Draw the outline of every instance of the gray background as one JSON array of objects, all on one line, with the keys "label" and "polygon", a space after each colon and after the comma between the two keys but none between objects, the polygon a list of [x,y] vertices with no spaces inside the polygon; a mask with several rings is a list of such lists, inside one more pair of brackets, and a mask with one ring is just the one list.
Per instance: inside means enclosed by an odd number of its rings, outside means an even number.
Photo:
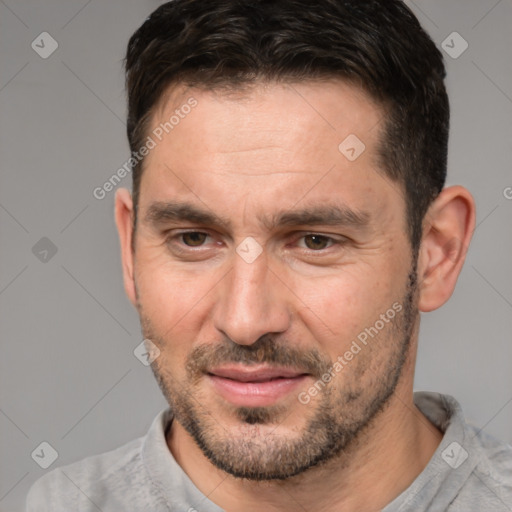
[{"label": "gray background", "polygon": [[[50,469],[113,448],[144,434],[156,413],[166,405],[150,371],[135,358],[132,352],[141,341],[138,318],[124,295],[113,214],[113,192],[100,202],[91,194],[129,158],[124,124],[125,112],[122,61],[128,37],[160,2],[147,0],[70,0],[66,1],[0,0],[0,46],[1,50],[0,109],[1,172],[0,205],[1,256],[0,261],[1,354],[0,369],[0,511],[21,511],[27,489],[43,472],[30,455],[43,440],[49,442],[60,454]],[[423,316],[415,389],[441,391],[458,397],[468,418],[503,440],[512,442],[512,271],[512,198],[512,163],[512,2],[508,0],[418,0],[408,3],[439,46],[455,30],[468,42],[470,47],[456,60],[445,53],[452,110],[449,182],[463,184],[475,194],[478,210],[478,227],[454,296],[443,309]],[[30,45],[42,31],[48,31],[60,46],[47,60],[40,57]],[[55,255],[40,252],[50,247],[41,238],[48,237],[58,250]],[[447,41],[457,51],[461,41]],[[130,186],[130,176],[122,184]]]}]

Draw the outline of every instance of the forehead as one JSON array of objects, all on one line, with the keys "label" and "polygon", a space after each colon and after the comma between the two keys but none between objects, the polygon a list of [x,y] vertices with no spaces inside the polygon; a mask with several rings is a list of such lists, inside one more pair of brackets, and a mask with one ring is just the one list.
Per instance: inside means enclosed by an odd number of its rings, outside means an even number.
[{"label": "forehead", "polygon": [[140,197],[149,201],[163,201],[180,197],[215,209],[234,204],[236,198],[244,198],[245,208],[257,203],[267,210],[275,207],[282,211],[295,205],[303,198],[311,205],[317,200],[321,202],[335,196],[348,205],[359,195],[359,204],[352,204],[353,211],[365,211],[365,203],[375,203],[376,197],[382,195],[388,182],[378,168],[377,148],[381,136],[383,109],[361,89],[339,80],[301,83],[259,83],[242,90],[209,90],[179,86],[172,87],[163,95],[153,114],[148,135],[155,140],[155,146],[146,157]]},{"label": "forehead", "polygon": [[[202,143],[223,141],[230,147],[245,136],[250,130],[258,132],[256,142],[265,139],[265,135],[283,131],[288,133],[290,139],[301,135],[310,138],[329,135],[336,139],[356,132],[370,143],[373,136],[379,133],[379,125],[383,115],[383,108],[363,89],[340,79],[322,80],[318,79],[299,83],[262,81],[236,86],[209,89],[176,85],[169,87],[163,94],[153,110],[150,126],[154,130],[172,120],[172,130],[161,135],[177,135],[184,130],[184,125],[194,123],[194,128],[201,127],[201,135],[208,136]],[[225,135],[230,130],[235,139],[226,140]],[[187,105],[192,101],[198,105],[191,110]],[[189,116],[193,121],[183,122]]]}]

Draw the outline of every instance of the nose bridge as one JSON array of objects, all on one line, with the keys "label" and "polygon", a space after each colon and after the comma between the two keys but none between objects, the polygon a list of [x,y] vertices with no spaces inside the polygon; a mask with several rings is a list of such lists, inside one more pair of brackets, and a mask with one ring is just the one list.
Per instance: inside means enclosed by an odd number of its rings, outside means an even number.
[{"label": "nose bridge", "polygon": [[287,329],[289,321],[289,313],[287,301],[282,289],[282,285],[268,266],[266,256],[262,254],[250,263],[236,253],[233,259],[232,269],[227,275],[219,289],[214,318],[215,326],[234,342],[240,344],[249,345],[256,342],[263,334],[278,333]]}]

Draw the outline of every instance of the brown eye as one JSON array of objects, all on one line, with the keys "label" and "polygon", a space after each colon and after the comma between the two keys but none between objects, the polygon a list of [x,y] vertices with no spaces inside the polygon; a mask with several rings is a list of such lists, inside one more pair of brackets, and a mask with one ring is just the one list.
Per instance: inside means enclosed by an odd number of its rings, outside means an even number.
[{"label": "brown eye", "polygon": [[307,235],[304,237],[304,241],[307,248],[313,250],[321,250],[329,247],[331,240],[330,238],[320,235]]},{"label": "brown eye", "polygon": [[202,245],[206,239],[208,235],[206,233],[196,232],[189,232],[187,233],[182,233],[181,237],[185,245],[192,247],[197,247]]}]

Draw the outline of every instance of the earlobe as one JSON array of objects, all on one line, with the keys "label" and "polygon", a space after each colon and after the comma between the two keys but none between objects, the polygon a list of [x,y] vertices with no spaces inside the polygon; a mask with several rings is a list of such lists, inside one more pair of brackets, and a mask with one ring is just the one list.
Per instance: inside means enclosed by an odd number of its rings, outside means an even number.
[{"label": "earlobe", "polygon": [[133,206],[131,195],[127,189],[118,189],[115,198],[115,216],[116,224],[119,236],[121,253],[124,285],[126,293],[133,305],[136,306],[136,299],[134,277],[134,255],[132,249]]},{"label": "earlobe", "polygon": [[467,250],[475,227],[475,206],[473,198],[467,189],[460,186],[453,186],[443,190],[430,207],[425,217],[423,235],[418,259],[419,305],[420,311],[427,312],[437,309],[449,299],[453,292],[458,277],[462,268]]}]

